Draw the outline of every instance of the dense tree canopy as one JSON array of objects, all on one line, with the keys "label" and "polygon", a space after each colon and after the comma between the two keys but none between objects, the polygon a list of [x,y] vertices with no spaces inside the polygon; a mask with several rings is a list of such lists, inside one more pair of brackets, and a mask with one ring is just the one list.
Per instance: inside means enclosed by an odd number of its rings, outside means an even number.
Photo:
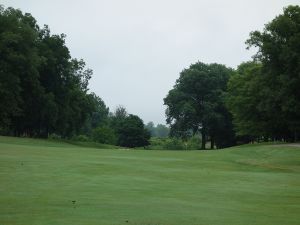
[{"label": "dense tree canopy", "polygon": [[101,143],[114,144],[129,147],[143,146],[148,144],[149,134],[144,128],[144,124],[138,116],[128,115],[124,107],[118,107],[115,113],[111,114],[102,99],[95,94],[88,92],[88,85],[93,73],[92,69],[87,69],[84,61],[71,58],[69,50],[65,43],[65,35],[52,35],[47,25],[41,29],[34,18],[29,14],[24,14],[19,10],[11,8],[5,9],[0,6],[0,126],[0,134],[23,136],[48,137],[49,134],[54,134],[64,138],[80,135],[80,140],[93,140]]},{"label": "dense tree canopy", "polygon": [[78,133],[88,117],[91,117],[92,113],[97,110],[97,105],[93,99],[97,98],[87,93],[88,89],[88,82],[92,75],[92,71],[85,68],[85,64],[83,60],[72,59],[65,43],[65,35],[51,35],[49,28],[46,26],[41,30],[37,24],[35,19],[28,13],[24,14],[19,10],[11,8],[5,9],[0,6],[0,108],[0,132],[4,134],[46,137],[51,133],[55,133],[64,137],[69,137]]},{"label": "dense tree canopy", "polygon": [[239,134],[245,134],[257,137],[272,138],[279,139],[290,140],[299,138],[300,130],[300,31],[300,6],[290,6],[285,8],[283,13],[266,25],[263,32],[255,31],[251,33],[250,38],[247,42],[249,47],[253,46],[258,48],[258,51],[254,58],[256,62],[241,64],[238,69],[237,75],[232,77],[229,83],[228,106],[234,117],[236,128]]},{"label": "dense tree canopy", "polygon": [[150,133],[144,127],[143,121],[137,116],[135,115],[129,114],[120,124],[120,125],[116,131],[117,131],[118,137],[118,144],[121,146],[130,147],[134,147],[145,146],[149,144]]},{"label": "dense tree canopy", "polygon": [[299,139],[300,131],[300,6],[289,6],[284,9],[283,13],[266,25],[264,31],[253,31],[247,41],[248,48],[255,47],[258,51],[253,61],[242,63],[234,70],[219,64],[208,64],[197,62],[181,72],[173,88],[164,99],[164,103],[167,107],[166,116],[171,129],[161,124],[155,126],[151,121],[146,127],[138,116],[127,113],[125,107],[119,106],[114,113],[110,112],[103,100],[94,93],[89,93],[88,86],[94,71],[87,68],[83,60],[73,59],[65,42],[65,35],[52,34],[46,24],[42,29],[37,25],[37,21],[28,13],[23,14],[20,10],[0,6],[0,135],[8,135],[38,137],[47,137],[51,134],[64,138],[79,136],[84,140],[93,140],[101,143],[112,144],[128,147],[136,147],[149,145],[150,132],[153,137],[165,137],[169,134],[174,137],[185,139],[201,132],[202,148],[206,147],[206,140],[210,140],[212,147],[222,148],[233,145],[239,136],[248,140],[256,138],[267,140],[271,138],[290,141]]},{"label": "dense tree canopy", "polygon": [[138,116],[130,114],[128,114],[126,108],[122,106],[118,106],[114,113],[111,115],[110,120],[110,126],[115,132],[117,139],[117,143],[119,146],[130,147],[137,147],[149,145],[150,133],[145,127],[143,121]]},{"label": "dense tree canopy", "polygon": [[[175,136],[186,137],[199,131],[202,133],[202,147],[204,150],[207,137],[208,135],[212,141],[213,145],[216,140],[217,147],[223,147],[231,145],[234,143],[234,136],[232,131],[231,116],[226,109],[224,103],[224,94],[229,77],[233,70],[225,67],[225,66],[217,64],[206,64],[199,62],[191,65],[189,68],[182,71],[173,89],[169,91],[168,96],[164,99],[164,103],[167,107],[166,114],[167,118],[167,122],[171,127],[171,135]],[[226,131],[224,134],[224,128]]]},{"label": "dense tree canopy", "polygon": [[262,71],[261,72],[262,67],[261,63],[251,62],[242,63],[238,68],[235,74],[231,76],[228,84],[227,105],[233,115],[233,119],[237,135],[244,135],[259,136],[264,135],[264,128],[267,126],[266,121],[266,114],[259,110],[263,107],[259,104],[263,96],[262,90],[263,92],[264,87],[261,79]]}]

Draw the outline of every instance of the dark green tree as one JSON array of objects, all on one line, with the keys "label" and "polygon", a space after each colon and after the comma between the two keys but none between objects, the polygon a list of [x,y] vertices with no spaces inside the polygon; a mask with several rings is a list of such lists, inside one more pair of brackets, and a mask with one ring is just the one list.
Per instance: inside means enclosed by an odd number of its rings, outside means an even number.
[{"label": "dark green tree", "polygon": [[[17,135],[23,130],[29,131],[35,121],[34,117],[38,111],[34,109],[37,101],[32,101],[32,96],[36,94],[39,96],[43,95],[43,91],[38,80],[38,68],[40,61],[35,43],[38,36],[36,20],[29,14],[22,14],[21,10],[16,10],[12,8],[5,9],[0,5],[0,126],[10,133],[12,132]],[[32,113],[32,119],[25,116],[29,113]],[[27,123],[22,122],[25,119],[30,119]]]},{"label": "dark green tree", "polygon": [[186,138],[200,131],[202,136],[202,149],[205,149],[206,141],[208,135],[214,145],[214,143],[220,148],[234,144],[234,139],[229,139],[227,140],[220,138],[223,134],[225,126],[227,127],[226,132],[232,133],[231,126],[228,126],[231,122],[224,105],[224,94],[229,77],[233,70],[225,67],[225,66],[217,64],[206,64],[199,62],[191,65],[189,68],[182,71],[179,78],[176,82],[173,89],[169,91],[168,96],[164,99],[164,103],[167,107],[166,114],[167,118],[167,122],[171,127],[171,135]]},{"label": "dark green tree", "polygon": [[108,121],[109,109],[101,98],[94,93],[89,94],[89,95],[91,99],[91,103],[94,107],[94,109],[90,119],[92,129],[93,128],[97,128],[95,127],[103,126],[107,125]]},{"label": "dark green tree", "polygon": [[52,132],[58,133],[64,137],[69,137],[75,134],[79,133],[80,129],[93,110],[94,106],[91,104],[90,99],[87,93],[88,89],[88,82],[92,75],[92,71],[89,69],[85,69],[85,64],[83,60],[71,59],[70,53],[65,43],[65,35],[51,35],[49,29],[46,25],[45,28],[40,31],[40,37],[39,48],[41,57],[44,61],[40,67],[40,80],[47,94],[51,92],[54,96],[54,100],[56,105],[57,118],[51,120],[56,122],[55,123],[51,122],[50,124],[46,121],[46,130],[51,133]]},{"label": "dark green tree", "polygon": [[266,122],[266,114],[261,110],[261,100],[264,96],[263,97],[264,84],[262,79],[262,67],[261,63],[251,62],[246,62],[248,63],[243,63],[238,67],[236,72],[230,79],[228,83],[228,90],[226,102],[228,107],[232,114],[234,119],[233,120],[237,134],[241,136],[245,135],[249,135],[255,137],[264,136],[264,131],[267,125]]},{"label": "dark green tree", "polygon": [[117,145],[125,147],[137,147],[149,145],[150,133],[145,127],[143,122],[138,116],[130,114],[128,114],[126,108],[123,106],[118,106],[115,110],[115,112],[110,114],[108,119],[109,121],[109,127],[114,130],[117,140]]},{"label": "dark green tree", "polygon": [[104,126],[102,127],[98,127],[94,129],[93,129],[92,133],[92,137],[93,141],[105,144],[109,144],[114,145],[116,144],[117,138],[116,138],[114,130],[108,127]]},{"label": "dark green tree", "polygon": [[16,10],[12,8],[4,9],[1,5],[0,10],[0,127],[0,132],[3,134],[45,137],[52,133],[67,137],[78,134],[86,120],[91,117],[93,111],[97,111],[97,107],[91,100],[88,90],[88,82],[92,75],[92,70],[85,68],[85,64],[83,60],[72,59],[65,43],[65,35],[51,35],[50,30],[46,25],[43,29],[39,28],[35,19],[28,13],[23,14],[20,10]]},{"label": "dark green tree", "polygon": [[117,135],[118,139],[118,145],[126,147],[136,147],[145,146],[149,145],[150,134],[148,130],[146,129],[145,128],[143,122],[139,117],[135,115],[129,114],[127,117],[121,120],[116,130]]},{"label": "dark green tree", "polygon": [[258,63],[241,64],[237,76],[233,77],[230,83],[230,93],[229,108],[233,113],[236,126],[240,134],[246,134],[290,140],[292,139],[296,140],[299,136],[300,130],[300,75],[300,6],[289,6],[284,9],[283,13],[266,25],[263,32],[257,31],[251,32],[249,40],[247,40],[248,47],[257,47],[258,51],[254,58]]}]

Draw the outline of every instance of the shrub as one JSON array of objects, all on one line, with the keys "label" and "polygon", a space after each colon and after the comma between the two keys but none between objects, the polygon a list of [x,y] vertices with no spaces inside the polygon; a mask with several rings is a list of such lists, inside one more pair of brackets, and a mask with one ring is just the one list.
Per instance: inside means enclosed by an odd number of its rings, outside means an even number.
[{"label": "shrub", "polygon": [[86,142],[90,141],[90,138],[85,135],[80,135],[72,137],[72,139],[73,141]]},{"label": "shrub", "polygon": [[189,139],[188,138],[187,145],[187,149],[192,150],[197,150],[201,149],[201,139],[199,135],[196,135],[194,136]]},{"label": "shrub", "polygon": [[115,145],[116,143],[116,136],[114,132],[111,128],[107,127],[96,127],[92,132],[92,137],[93,141],[104,144],[108,144]]},{"label": "shrub", "polygon": [[48,137],[48,139],[54,140],[58,140],[62,139],[61,136],[54,133],[52,135],[51,133]]},{"label": "shrub", "polygon": [[186,147],[183,142],[179,139],[175,138],[170,138],[168,139],[167,139],[164,145],[164,149],[171,150],[182,150],[186,149]]}]

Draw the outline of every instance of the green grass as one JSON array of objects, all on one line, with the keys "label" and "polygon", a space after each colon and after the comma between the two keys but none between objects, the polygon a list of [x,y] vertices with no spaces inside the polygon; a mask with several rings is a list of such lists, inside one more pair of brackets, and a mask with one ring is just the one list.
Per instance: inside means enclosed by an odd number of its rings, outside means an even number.
[{"label": "green grass", "polygon": [[115,225],[124,224],[147,225],[281,225],[295,225],[300,223],[300,148],[277,145],[251,145],[216,151],[155,151],[111,149],[107,150],[80,146],[63,142],[17,138],[0,137],[0,225]]}]

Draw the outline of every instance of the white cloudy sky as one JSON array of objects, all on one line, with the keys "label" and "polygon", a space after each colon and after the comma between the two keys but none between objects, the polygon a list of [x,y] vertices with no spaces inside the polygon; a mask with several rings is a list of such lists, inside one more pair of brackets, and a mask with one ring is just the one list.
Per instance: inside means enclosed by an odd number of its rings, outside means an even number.
[{"label": "white cloudy sky", "polygon": [[94,70],[94,75],[90,83],[90,90],[98,94],[113,111],[118,104],[126,107],[129,113],[138,115],[146,122],[165,123],[163,99],[174,84],[181,71],[192,63],[199,61],[207,63],[217,62],[234,68],[243,61],[251,59],[252,52],[245,49],[245,41],[253,30],[262,30],[265,24],[282,12],[282,8],[291,4],[299,4],[300,0],[141,0],[19,0],[0,0],[5,7],[11,6],[32,14],[37,20],[39,25],[48,24],[53,33],[63,33],[67,35],[66,42],[73,58],[84,58],[89,68]]}]

